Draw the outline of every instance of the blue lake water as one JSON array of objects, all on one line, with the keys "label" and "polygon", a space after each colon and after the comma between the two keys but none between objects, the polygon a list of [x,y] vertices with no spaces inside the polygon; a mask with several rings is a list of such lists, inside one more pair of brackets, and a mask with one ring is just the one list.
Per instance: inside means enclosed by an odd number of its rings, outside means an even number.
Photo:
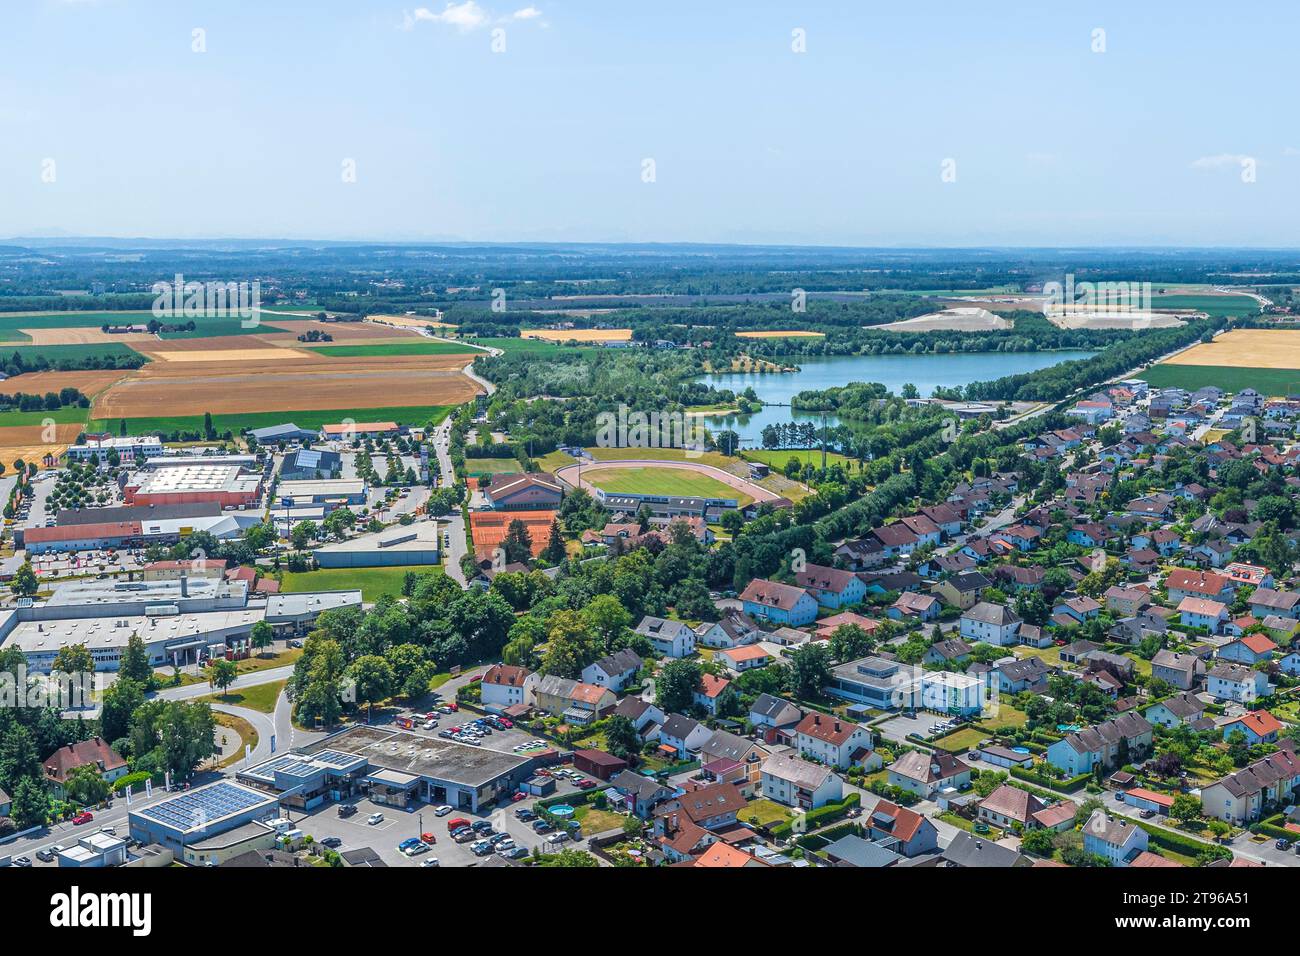
[{"label": "blue lake water", "polygon": [[[880,382],[896,395],[908,383],[915,385],[921,396],[928,397],[936,386],[953,387],[1047,367],[1066,361],[1088,358],[1095,353],[1078,350],[1048,352],[928,354],[916,355],[801,357],[784,360],[801,368],[798,373],[723,373],[704,376],[703,382],[738,393],[751,386],[760,399],[774,405],[748,416],[722,415],[704,419],[710,429],[729,428],[737,432],[745,444],[758,444],[762,430],[766,425],[794,420],[820,422],[821,415],[794,413],[788,406],[792,397],[801,391],[823,389],[855,382]],[[834,418],[828,415],[828,423],[835,424]]]}]

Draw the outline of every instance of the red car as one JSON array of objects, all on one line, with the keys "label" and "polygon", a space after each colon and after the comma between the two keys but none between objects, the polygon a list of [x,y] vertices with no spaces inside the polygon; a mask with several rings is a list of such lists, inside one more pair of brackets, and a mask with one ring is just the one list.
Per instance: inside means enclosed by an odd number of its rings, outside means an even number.
[{"label": "red car", "polygon": [[510,720],[503,718],[498,721],[505,729],[509,729],[513,728],[513,724]]},{"label": "red car", "polygon": [[72,823],[75,825],[80,825],[94,821],[93,814],[87,811],[83,811],[72,817]]},{"label": "red car", "polygon": [[575,784],[580,789],[587,790],[595,787],[596,783],[589,779],[582,779]]},{"label": "red car", "polygon": [[519,801],[527,798],[529,794],[523,791],[518,791],[513,794],[511,798],[512,802],[519,802]]},{"label": "red car", "polygon": [[436,836],[430,832],[421,833],[421,840],[425,843],[431,845],[436,844]]},{"label": "red car", "polygon": [[468,827],[470,824],[470,820],[463,818],[454,818],[447,823],[448,831],[453,832],[462,827]]}]

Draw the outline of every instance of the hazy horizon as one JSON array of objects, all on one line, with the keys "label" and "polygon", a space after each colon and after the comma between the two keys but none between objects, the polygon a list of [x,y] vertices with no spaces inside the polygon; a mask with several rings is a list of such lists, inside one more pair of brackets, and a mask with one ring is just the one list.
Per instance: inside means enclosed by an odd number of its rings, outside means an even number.
[{"label": "hazy horizon", "polygon": [[0,234],[9,237],[447,243],[672,243],[884,249],[1003,248],[1292,249],[1300,196],[1300,133],[1290,130],[1290,38],[1300,17],[1294,6],[1266,2],[1247,19],[1208,2],[1093,3],[1085,12],[1011,0],[994,12],[944,0],[920,13],[840,2],[614,5],[587,0],[415,0],[281,0],[274,8],[238,1],[215,7],[200,0],[11,0],[0,45]]}]

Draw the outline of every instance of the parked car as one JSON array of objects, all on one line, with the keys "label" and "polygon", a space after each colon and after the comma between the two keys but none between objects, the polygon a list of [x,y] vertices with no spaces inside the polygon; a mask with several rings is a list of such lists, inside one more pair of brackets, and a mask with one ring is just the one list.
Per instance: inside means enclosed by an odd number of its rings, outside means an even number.
[{"label": "parked car", "polygon": [[1291,848],[1292,843],[1289,839],[1279,838],[1275,843],[1275,849],[1285,851]]},{"label": "parked car", "polygon": [[17,867],[24,868],[31,867],[32,863],[31,859],[25,856],[20,856],[12,860],[12,864]]},{"label": "parked car", "polygon": [[465,818],[458,817],[451,820],[449,820],[447,824],[449,832],[465,827],[469,827],[471,825],[471,821]]},{"label": "parked car", "polygon": [[35,855],[39,861],[47,863],[52,862],[55,858],[54,852],[48,848],[44,848],[40,850],[38,850]]},{"label": "parked car", "polygon": [[75,825],[82,825],[93,821],[94,818],[92,813],[88,811],[82,811],[74,816],[71,822]]},{"label": "parked car", "polygon": [[429,857],[421,863],[421,868],[434,867],[439,867],[439,861],[437,857]]},{"label": "parked car", "polygon": [[367,819],[367,824],[372,826],[381,823],[384,819],[383,813],[371,813]]},{"label": "parked car", "polygon": [[336,836],[329,836],[320,840],[321,845],[330,848],[337,848],[342,845],[342,839]]},{"label": "parked car", "polygon": [[338,807],[337,813],[340,818],[347,818],[357,813],[358,811],[356,805],[345,804]]},{"label": "parked car", "polygon": [[443,817],[453,812],[453,808],[449,805],[444,804],[435,808],[434,812],[436,817]]}]

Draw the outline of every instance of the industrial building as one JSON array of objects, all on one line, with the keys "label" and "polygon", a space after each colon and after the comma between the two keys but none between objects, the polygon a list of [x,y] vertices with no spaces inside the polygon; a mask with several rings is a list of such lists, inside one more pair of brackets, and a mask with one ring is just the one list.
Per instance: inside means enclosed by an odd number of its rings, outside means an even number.
[{"label": "industrial building", "polygon": [[334,440],[349,440],[353,438],[371,438],[394,437],[401,433],[400,426],[395,422],[358,422],[354,423],[327,424],[322,427],[321,433],[324,438]]},{"label": "industrial building", "polygon": [[57,514],[55,526],[15,529],[15,544],[32,554],[67,553],[84,550],[133,548],[174,544],[191,533],[203,531],[223,540],[240,537],[245,530],[262,520],[255,511],[223,511],[222,506],[214,502],[192,502],[179,504],[76,509],[64,509]]},{"label": "industrial building", "polygon": [[367,485],[363,479],[314,479],[310,480],[288,480],[280,482],[276,490],[276,508],[289,508],[314,505],[324,505],[330,510],[336,506],[365,504],[367,499]]},{"label": "industrial building", "polygon": [[83,444],[73,444],[66,449],[65,456],[67,461],[85,461],[95,458],[106,462],[111,452],[117,452],[121,460],[125,461],[137,458],[153,458],[164,454],[164,448],[159,436],[149,436],[121,437],[87,437]]},{"label": "industrial building", "polygon": [[257,504],[262,494],[262,480],[260,475],[246,474],[240,466],[232,464],[186,464],[148,470],[134,477],[122,490],[127,505],[161,505],[208,502],[227,507],[242,508]]},{"label": "industrial building", "polygon": [[323,753],[356,755],[366,759],[365,772],[357,777],[357,784],[368,792],[370,801],[405,808],[418,801],[450,805],[458,809],[476,812],[499,798],[507,799],[532,774],[534,762],[530,759],[482,747],[473,747],[444,739],[371,726],[357,726],[328,737],[295,753],[305,757],[317,757]]},{"label": "industrial building", "polygon": [[138,810],[131,810],[128,815],[129,835],[144,844],[159,844],[183,859],[187,847],[223,834],[254,821],[266,821],[279,818],[279,804],[276,796],[225,780],[175,795]]},{"label": "industrial building", "polygon": [[342,471],[342,456],[337,452],[304,448],[290,454],[285,457],[280,470],[281,481],[288,481],[338,478]]},{"label": "industrial building", "polygon": [[643,506],[648,509],[653,517],[663,519],[697,516],[708,522],[716,522],[724,512],[738,509],[739,499],[732,499],[676,496],[653,494],[611,494],[597,488],[594,494],[596,501],[611,513],[637,514]]},{"label": "industrial building", "polygon": [[304,442],[308,443],[317,439],[318,432],[300,428],[292,422],[248,430],[247,435],[261,445],[295,442]]},{"label": "industrial building", "polygon": [[405,526],[398,526],[321,546],[313,551],[314,558],[321,568],[371,567],[413,565],[434,565],[440,563],[440,524],[435,521],[421,521]]},{"label": "industrial building", "polygon": [[97,671],[116,671],[131,635],[140,635],[152,666],[187,666],[207,655],[219,656],[247,644],[254,624],[264,619],[272,625],[277,637],[301,637],[323,611],[362,605],[361,591],[351,590],[274,595],[262,601],[250,600],[248,582],[187,578],[135,582],[79,580],[59,585],[48,600],[39,604],[23,598],[16,606],[0,613],[0,648],[18,647],[26,656],[31,673],[48,673],[61,648],[84,643],[92,656]]}]

